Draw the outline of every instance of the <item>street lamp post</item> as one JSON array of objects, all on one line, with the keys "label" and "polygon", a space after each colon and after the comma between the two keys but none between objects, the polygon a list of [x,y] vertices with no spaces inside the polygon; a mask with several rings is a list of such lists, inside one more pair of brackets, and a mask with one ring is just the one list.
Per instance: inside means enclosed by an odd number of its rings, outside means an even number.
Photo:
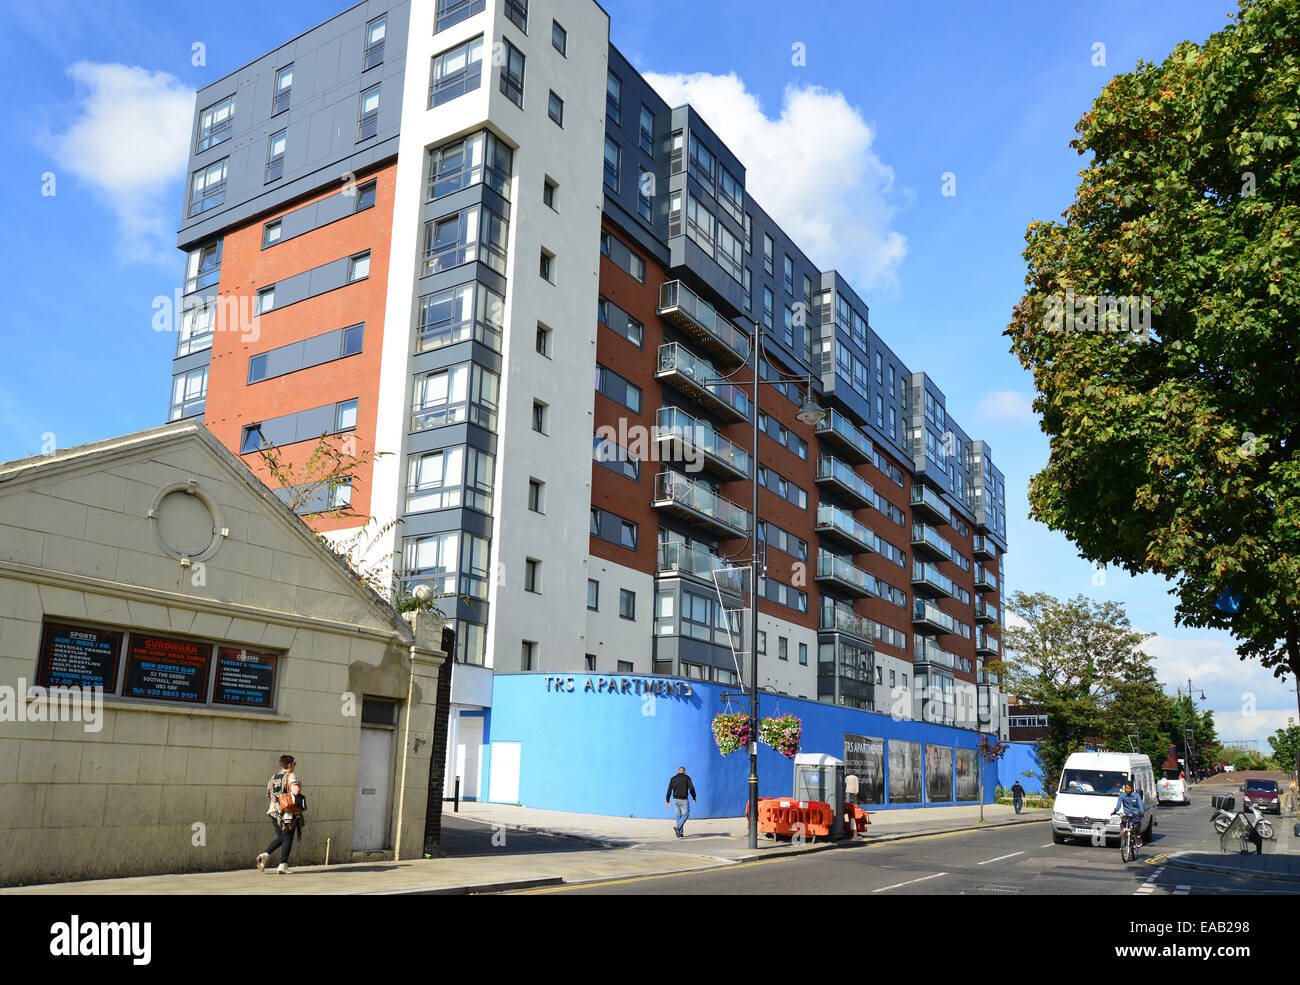
[{"label": "street lamp post", "polygon": [[[750,734],[747,820],[748,824],[748,847],[757,849],[758,829],[758,680],[757,622],[758,618],[758,584],[762,562],[758,533],[759,491],[758,473],[759,463],[759,419],[760,385],[765,382],[773,384],[796,378],[781,374],[782,380],[766,381],[761,379],[760,364],[762,349],[762,320],[755,322],[751,348],[753,359],[752,397],[750,410],[752,418],[751,498],[750,557],[750,655],[749,710]],[[817,406],[812,397],[811,374],[808,375],[805,398],[795,419],[814,426],[826,417],[826,412]],[[710,383],[733,382],[729,377],[706,380]]]}]

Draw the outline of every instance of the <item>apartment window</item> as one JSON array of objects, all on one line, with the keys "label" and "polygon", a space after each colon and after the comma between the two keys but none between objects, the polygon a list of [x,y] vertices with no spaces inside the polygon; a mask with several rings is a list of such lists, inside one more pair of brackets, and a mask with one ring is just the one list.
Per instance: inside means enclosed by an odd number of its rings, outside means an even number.
[{"label": "apartment window", "polygon": [[745,250],[746,254],[752,254],[752,218],[749,213],[745,213],[743,222],[745,243]]},{"label": "apartment window", "polygon": [[250,357],[247,383],[251,384],[299,371],[359,353],[363,347],[365,325],[361,323],[321,334],[304,340],[284,345]]},{"label": "apartment window", "polygon": [[429,104],[430,109],[442,104],[479,87],[481,81],[483,38],[479,37],[434,57]]},{"label": "apartment window", "polygon": [[621,520],[619,530],[620,543],[625,547],[635,550],[638,545],[638,528],[637,524],[631,521]]},{"label": "apartment window", "polygon": [[485,0],[437,0],[434,33],[437,33],[476,14],[483,12],[485,8]]},{"label": "apartment window", "polygon": [[598,611],[599,606],[598,602],[599,598],[599,582],[592,579],[588,579],[587,586],[587,609],[593,611]]},{"label": "apartment window", "polygon": [[643,104],[640,111],[639,132],[639,145],[642,150],[653,159],[654,155],[654,114]]},{"label": "apartment window", "polygon": [[380,86],[377,85],[365,90],[361,93],[356,143],[374,137],[377,133],[379,116],[380,94]]},{"label": "apartment window", "polygon": [[363,72],[377,66],[383,62],[386,32],[386,14],[368,22],[365,34],[365,46],[363,54]]},{"label": "apartment window", "polygon": [[631,383],[616,373],[597,363],[596,369],[595,388],[597,392],[601,393],[638,414],[642,411],[642,393],[639,387]]},{"label": "apartment window", "polygon": [[607,72],[607,94],[606,98],[607,118],[616,125],[621,125],[621,80],[611,72]]},{"label": "apartment window", "polygon": [[716,168],[716,158],[700,140],[696,135],[692,134],[690,139],[689,156],[689,166],[691,172],[710,192],[714,191]]},{"label": "apartment window", "polygon": [[759,654],[766,654],[766,632],[761,630],[756,633],[757,645],[756,649]]},{"label": "apartment window", "polygon": [[502,275],[505,271],[507,230],[506,220],[486,206],[474,205],[455,213],[425,223],[425,248],[423,276],[429,276],[462,264],[478,260]]},{"label": "apartment window", "polygon": [[335,432],[341,432],[356,429],[358,402],[356,398],[338,403],[335,409]]},{"label": "apartment window", "polygon": [[521,671],[532,671],[536,669],[537,648],[538,644],[534,641],[528,641],[526,640],[522,642],[521,662]]},{"label": "apartment window", "polygon": [[547,434],[547,419],[548,405],[535,399],[532,404],[532,429],[536,432],[543,434]]},{"label": "apartment window", "polygon": [[482,181],[508,201],[513,151],[493,134],[481,131],[437,148],[430,150],[427,201],[432,201]]},{"label": "apartment window", "polygon": [[897,435],[896,414],[896,409],[892,405],[889,409],[889,434],[891,439],[896,439]]},{"label": "apartment window", "polygon": [[284,159],[287,139],[286,135],[287,131],[282,130],[268,138],[268,148],[265,172],[265,182],[269,183],[282,177],[284,169]]},{"label": "apartment window", "polygon": [[778,659],[782,661],[788,661],[788,638],[782,636],[778,636]]},{"label": "apartment window", "polygon": [[617,193],[619,180],[621,149],[611,138],[606,137],[604,152],[604,183]]},{"label": "apartment window", "polygon": [[596,655],[588,653],[589,654],[585,654],[585,670],[589,673],[595,673],[597,668],[596,663]]},{"label": "apartment window", "polygon": [[525,591],[537,594],[541,594],[541,574],[542,562],[536,559],[526,558],[525,563],[524,586]]},{"label": "apartment window", "polygon": [[453,508],[463,505],[487,513],[492,511],[493,496],[494,456],[473,447],[455,447],[411,457],[409,465],[407,511],[412,512]]},{"label": "apartment window", "polygon": [[548,116],[558,125],[563,126],[563,117],[564,101],[552,89],[549,93],[548,106]]},{"label": "apartment window", "polygon": [[687,195],[687,218],[686,227],[687,235],[710,256],[714,256],[714,228],[716,220],[712,213],[692,194]]},{"label": "apartment window", "polygon": [[500,75],[500,91],[521,108],[523,103],[524,69],[525,59],[523,53],[507,40],[503,40],[504,52],[504,58]]},{"label": "apartment window", "polygon": [[628,479],[640,481],[640,461],[630,452],[615,441],[596,432],[593,436],[593,461]]},{"label": "apartment window", "polygon": [[354,208],[354,212],[358,212],[375,205],[376,200],[377,190],[377,182],[372,180],[360,186],[356,190],[356,203]]},{"label": "apartment window", "polygon": [[233,124],[233,112],[235,97],[233,94],[201,111],[196,142],[196,154],[209,149],[225,141],[231,136]]},{"label": "apartment window", "polygon": [[554,211],[558,211],[556,204],[556,194],[558,187],[557,183],[548,178],[544,178],[543,199],[543,203]]},{"label": "apartment window", "polygon": [[567,57],[567,32],[557,21],[553,20],[552,33],[552,41],[553,47],[563,55]]},{"label": "apartment window", "polygon": [[257,314],[264,313],[273,309],[274,305],[275,289],[274,285],[262,289],[257,292],[256,301],[256,310]]},{"label": "apartment window", "polygon": [[465,422],[470,422],[490,430],[495,430],[499,390],[499,378],[497,374],[480,366],[469,363],[420,374],[415,378],[411,430],[417,432]]},{"label": "apartment window", "polygon": [[601,232],[600,253],[609,259],[636,279],[641,285],[646,283],[646,264],[643,258],[634,253],[623,243],[607,232]]},{"label": "apartment window", "polygon": [[652,210],[653,206],[651,190],[654,182],[653,175],[644,168],[639,168],[639,176],[637,188],[637,204],[638,214],[648,221],[652,219]]},{"label": "apartment window", "polygon": [[635,592],[625,589],[620,589],[619,615],[621,619],[631,620],[635,620]]},{"label": "apartment window", "polygon": [[282,234],[282,227],[280,219],[265,225],[263,231],[263,249],[280,241]]},{"label": "apartment window", "polygon": [[783,285],[786,293],[793,296],[794,279],[793,262],[792,258],[788,254],[784,255],[783,278]]},{"label": "apartment window", "polygon": [[770,276],[774,274],[774,242],[770,235],[765,233],[764,236],[763,264],[765,273]]},{"label": "apartment window", "polygon": [[620,674],[632,674],[634,671],[634,665],[632,661],[620,661],[617,662],[617,672]]},{"label": "apartment window", "polygon": [[769,330],[773,328],[774,303],[774,296],[772,290],[765,286],[763,290],[763,324]]},{"label": "apartment window", "polygon": [[215,322],[215,305],[209,304],[189,308],[184,311],[181,324],[180,338],[178,342],[177,357],[208,349],[212,345]]},{"label": "apartment window", "polygon": [[746,216],[743,210],[744,193],[739,182],[725,167],[719,167],[718,199],[721,206],[739,223],[744,223]]},{"label": "apartment window", "polygon": [[544,491],[545,483],[539,480],[530,477],[528,485],[528,509],[533,512],[539,513],[544,513]]},{"label": "apartment window", "polygon": [[173,421],[202,414],[204,410],[208,377],[208,367],[204,366],[174,377],[174,387],[169,419]]},{"label": "apartment window", "polygon": [[527,0],[505,0],[505,12],[508,19],[517,27],[526,34],[527,30]]},{"label": "apartment window", "polygon": [[808,661],[808,648],[806,643],[802,642],[798,644],[798,660],[800,665],[807,665]]},{"label": "apartment window", "polygon": [[536,336],[536,352],[550,359],[551,356],[551,344],[552,330],[549,328],[539,323],[537,327]]},{"label": "apartment window", "polygon": [[421,298],[419,318],[416,331],[416,352],[423,352],[474,339],[486,345],[494,351],[501,351],[504,310],[504,298],[480,282],[470,282],[439,291]]},{"label": "apartment window", "polygon": [[350,258],[349,265],[348,282],[351,283],[368,278],[369,274],[371,255],[369,251]]},{"label": "apartment window", "polygon": [[288,109],[290,105],[291,94],[293,79],[293,65],[291,64],[278,70],[275,76],[272,115],[273,116]]},{"label": "apartment window", "polygon": [[883,398],[880,394],[876,394],[876,426],[883,430],[884,425],[883,404]]},{"label": "apartment window", "polygon": [[187,261],[185,293],[190,293],[218,283],[222,256],[222,241],[219,241],[199,247],[189,252]]},{"label": "apartment window", "polygon": [[191,181],[189,216],[195,216],[208,209],[218,207],[224,203],[226,188],[228,159],[224,159],[194,172]]},{"label": "apartment window", "polygon": [[554,270],[554,255],[543,248],[540,251],[539,266],[539,274],[545,280],[551,283],[555,283]]}]

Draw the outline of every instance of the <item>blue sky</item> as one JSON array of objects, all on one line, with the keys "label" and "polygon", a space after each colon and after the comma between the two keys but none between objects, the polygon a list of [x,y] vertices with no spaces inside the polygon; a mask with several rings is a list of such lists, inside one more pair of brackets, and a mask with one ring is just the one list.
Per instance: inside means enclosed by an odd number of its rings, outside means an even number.
[{"label": "blue sky", "polygon": [[[1029,222],[1055,218],[1072,201],[1082,161],[1069,146],[1075,123],[1108,78],[1224,27],[1233,8],[1226,0],[1132,3],[817,3],[606,0],[613,41],[643,73],[653,74],[665,96],[685,93],[749,167],[749,189],[822,267],[842,270],[871,306],[872,324],[912,369],[927,371],[947,395],[949,411],[971,435],[988,440],[1008,482],[1009,588],[1123,601],[1136,626],[1161,635],[1148,646],[1168,687],[1190,675],[1216,712],[1225,738],[1261,738],[1296,713],[1294,691],[1237,659],[1227,635],[1174,627],[1172,602],[1161,580],[1093,570],[1064,538],[1027,519],[1026,481],[1046,460],[1047,443],[1029,409],[1033,386],[1001,337],[1023,288],[1023,235]],[[180,213],[191,102],[186,94],[343,9],[329,4],[228,2],[214,18],[211,8],[157,3],[17,3],[5,0],[0,62],[12,97],[1,104],[0,205],[8,230],[0,281],[8,301],[0,320],[7,358],[0,376],[0,461],[35,453],[52,439],[60,448],[159,424],[165,417],[173,337],[152,331],[153,298],[173,293],[183,268],[173,240]],[[955,177],[956,195],[941,194],[946,171]],[[195,43],[203,44],[206,65],[193,65]],[[1241,713],[1251,694],[1257,713]]]}]

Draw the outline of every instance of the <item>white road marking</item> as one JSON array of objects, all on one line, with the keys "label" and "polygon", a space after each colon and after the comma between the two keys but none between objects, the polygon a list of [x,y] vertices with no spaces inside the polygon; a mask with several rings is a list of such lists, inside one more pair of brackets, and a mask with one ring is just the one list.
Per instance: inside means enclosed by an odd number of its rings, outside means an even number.
[{"label": "white road marking", "polygon": [[1040,848],[1045,848],[1052,847],[1052,843],[1051,843],[1040,846]]},{"label": "white road marking", "polygon": [[946,871],[930,875],[873,890],[873,893],[878,893],[927,880],[940,877],[946,875]]},{"label": "white road marking", "polygon": [[989,864],[993,862],[999,861],[1024,854],[1023,850],[1014,853],[983,861],[976,864],[980,865]]}]

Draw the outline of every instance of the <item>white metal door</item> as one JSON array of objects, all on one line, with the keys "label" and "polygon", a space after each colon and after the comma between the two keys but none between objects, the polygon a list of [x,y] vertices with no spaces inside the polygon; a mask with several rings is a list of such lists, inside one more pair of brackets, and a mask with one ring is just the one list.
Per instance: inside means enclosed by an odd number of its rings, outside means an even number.
[{"label": "white metal door", "polygon": [[479,782],[481,766],[481,749],[483,737],[483,717],[461,717],[458,724],[457,773],[461,778],[461,799],[479,799]]},{"label": "white metal door", "polygon": [[389,815],[389,800],[392,770],[393,731],[389,729],[367,728],[361,728],[357,776],[357,787],[353,851],[380,851],[388,847]]}]

